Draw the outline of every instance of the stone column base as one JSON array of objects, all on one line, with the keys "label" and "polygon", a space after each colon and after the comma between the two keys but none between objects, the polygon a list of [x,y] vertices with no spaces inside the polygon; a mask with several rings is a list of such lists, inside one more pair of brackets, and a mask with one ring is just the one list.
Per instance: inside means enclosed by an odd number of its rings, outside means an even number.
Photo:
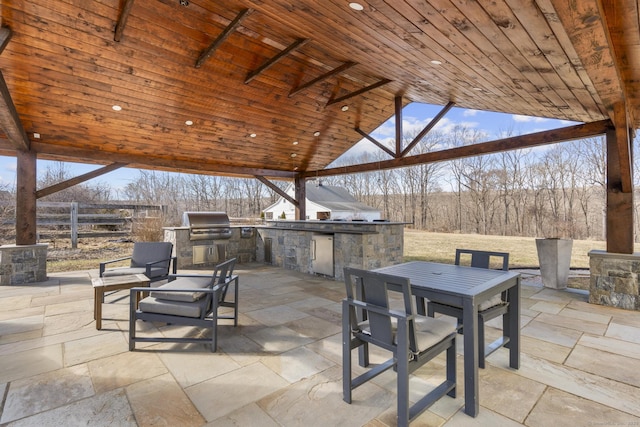
[{"label": "stone column base", "polygon": [[593,250],[589,252],[590,262],[590,287],[589,302],[597,304],[632,310],[640,310],[639,282],[638,277],[640,273],[640,253],[624,254],[610,253],[600,250]]},{"label": "stone column base", "polygon": [[19,285],[33,283],[43,282],[47,280],[46,265],[47,252],[48,244],[36,244],[34,245],[4,245],[0,246],[0,285]]}]

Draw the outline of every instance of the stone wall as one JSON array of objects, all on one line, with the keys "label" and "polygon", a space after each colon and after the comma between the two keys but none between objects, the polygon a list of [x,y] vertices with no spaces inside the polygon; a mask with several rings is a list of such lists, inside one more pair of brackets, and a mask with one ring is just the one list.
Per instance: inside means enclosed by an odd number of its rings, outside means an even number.
[{"label": "stone wall", "polygon": [[34,245],[6,245],[0,246],[0,285],[19,285],[31,283],[43,282],[47,280],[46,265],[47,252],[48,244],[36,244]]},{"label": "stone wall", "polygon": [[266,252],[270,251],[271,258],[270,264],[305,273],[314,274],[311,256],[311,241],[315,233],[328,234],[333,235],[334,253],[334,278],[342,281],[344,267],[371,269],[401,263],[403,259],[404,243],[404,223],[372,222],[305,221],[276,221],[265,227],[258,227],[256,259],[261,262],[268,262]]},{"label": "stone wall", "polygon": [[640,310],[639,282],[638,278],[640,274],[640,254],[616,254],[598,250],[589,251],[591,273],[589,302],[597,304],[632,310]]},{"label": "stone wall", "polygon": [[[256,237],[255,229],[251,227],[231,227],[231,237],[227,239],[197,240],[191,241],[189,237],[189,227],[168,227],[164,229],[164,241],[170,242],[174,244],[173,255],[177,257],[177,264],[179,269],[187,268],[212,267],[228,258],[236,258],[238,263],[246,263],[256,261]],[[194,264],[193,261],[194,246],[210,248],[209,255],[204,263]],[[250,235],[242,233],[243,229],[250,232]]]}]

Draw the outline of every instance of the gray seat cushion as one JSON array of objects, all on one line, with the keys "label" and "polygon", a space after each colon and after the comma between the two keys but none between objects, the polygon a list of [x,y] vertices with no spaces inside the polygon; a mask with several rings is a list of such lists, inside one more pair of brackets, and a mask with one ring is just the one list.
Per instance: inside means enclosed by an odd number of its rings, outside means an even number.
[{"label": "gray seat cushion", "polygon": [[150,295],[152,297],[163,300],[185,302],[193,302],[198,300],[205,295],[203,292],[163,292],[163,289],[197,289],[206,288],[210,286],[212,279],[211,277],[182,277],[156,288]]},{"label": "gray seat cushion", "polygon": [[498,305],[505,304],[505,303],[502,299],[502,298],[501,294],[497,294],[492,297],[488,300],[481,303],[478,308],[478,311],[481,312],[490,308]]},{"label": "gray seat cushion", "polygon": [[[444,319],[437,319],[420,316],[415,320],[415,334],[419,351],[423,351],[436,344],[450,334],[457,331],[457,324],[454,318]],[[369,328],[369,321],[363,321],[358,324],[359,330],[368,335],[371,335]],[[393,343],[397,345],[397,322],[395,318],[392,318]]]},{"label": "gray seat cushion", "polygon": [[160,299],[150,296],[141,300],[139,304],[139,309],[144,312],[162,314],[185,317],[198,318],[202,317],[206,313],[208,300],[207,298],[202,298],[194,302],[183,302]]}]

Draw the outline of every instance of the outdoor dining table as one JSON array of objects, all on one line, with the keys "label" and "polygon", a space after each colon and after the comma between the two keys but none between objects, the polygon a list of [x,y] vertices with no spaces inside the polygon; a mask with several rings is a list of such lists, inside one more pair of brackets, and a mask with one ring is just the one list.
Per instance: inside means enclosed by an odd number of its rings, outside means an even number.
[{"label": "outdoor dining table", "polygon": [[503,325],[503,344],[507,344],[509,351],[509,367],[519,369],[520,359],[520,274],[515,272],[477,268],[429,262],[415,261],[376,269],[375,271],[410,279],[413,296],[463,308],[464,367],[465,413],[475,418],[479,411],[478,354],[478,308],[481,303],[506,290],[509,304]]}]

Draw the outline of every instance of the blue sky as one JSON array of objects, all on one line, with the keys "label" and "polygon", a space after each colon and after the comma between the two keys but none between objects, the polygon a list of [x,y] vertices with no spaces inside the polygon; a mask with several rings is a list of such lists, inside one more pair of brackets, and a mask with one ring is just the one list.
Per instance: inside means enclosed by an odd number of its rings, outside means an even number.
[{"label": "blue sky", "polygon": [[[506,132],[511,132],[512,135],[525,134],[569,126],[576,123],[566,121],[488,112],[484,111],[460,109],[454,107],[440,121],[435,129],[443,133],[457,125],[461,125],[484,132],[493,139],[497,139]],[[414,130],[422,130],[426,125],[443,107],[439,106],[413,103],[405,107],[403,111],[403,131],[408,132]],[[137,169],[122,168],[90,181],[91,184],[101,182],[107,183],[115,190],[123,188],[138,176]],[[14,186],[16,178],[16,158],[0,156],[0,185]],[[392,119],[375,131],[372,136],[381,142],[394,138],[395,132],[395,121]],[[67,163],[65,167],[74,177],[96,169],[101,166],[74,163]],[[363,140],[344,155],[370,150],[379,150],[367,140]],[[39,173],[43,173],[51,162],[39,160],[37,165]],[[114,194],[115,199],[122,195]]]}]

